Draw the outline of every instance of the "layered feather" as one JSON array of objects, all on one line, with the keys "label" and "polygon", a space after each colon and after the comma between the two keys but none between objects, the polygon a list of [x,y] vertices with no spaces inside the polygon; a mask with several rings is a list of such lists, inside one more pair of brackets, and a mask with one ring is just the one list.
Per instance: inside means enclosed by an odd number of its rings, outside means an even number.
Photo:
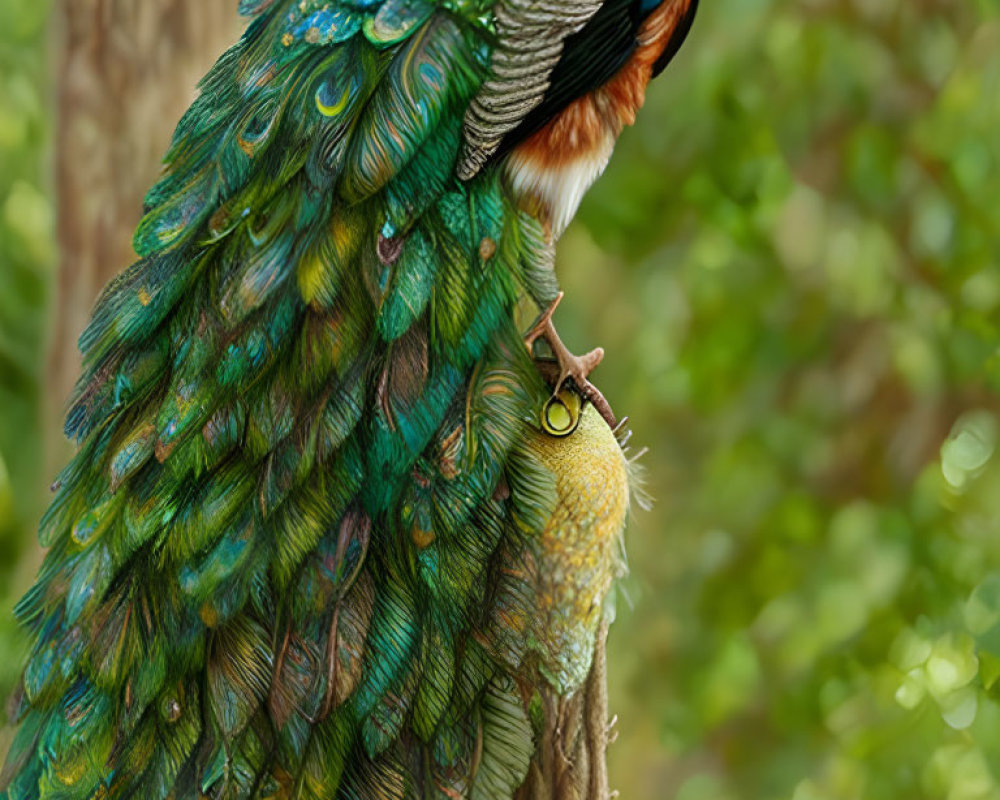
[{"label": "layered feather", "polygon": [[67,433],[80,444],[41,528],[52,550],[17,614],[36,638],[15,713],[21,725],[4,774],[4,799],[88,798],[410,797],[419,783],[422,797],[510,793],[526,772],[533,738],[509,672],[519,658],[502,639],[497,578],[508,553],[522,550],[534,498],[499,492],[544,389],[512,324],[514,304],[529,289],[532,246],[510,192],[493,173],[466,185],[453,178],[464,109],[484,78],[489,51],[484,8],[471,2],[451,9],[400,0],[353,5],[279,2],[242,2],[254,19],[241,42],[216,64],[177,131],[134,241],[141,260],[107,288],[81,341],[86,367],[67,418]]}]

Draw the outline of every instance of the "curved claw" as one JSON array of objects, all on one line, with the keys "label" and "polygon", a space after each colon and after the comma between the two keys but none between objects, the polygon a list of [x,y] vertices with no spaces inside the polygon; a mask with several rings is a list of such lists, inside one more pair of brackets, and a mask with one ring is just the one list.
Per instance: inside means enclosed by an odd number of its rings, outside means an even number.
[{"label": "curved claw", "polygon": [[559,369],[552,394],[558,393],[567,380],[571,379],[582,396],[592,404],[611,428],[615,429],[618,424],[610,405],[599,390],[588,380],[589,374],[603,361],[604,353],[603,348],[596,348],[581,356],[571,353],[559,337],[552,320],[553,314],[565,294],[559,292],[552,304],[543,311],[524,339],[530,353],[534,344],[539,338],[543,339],[549,344]]}]

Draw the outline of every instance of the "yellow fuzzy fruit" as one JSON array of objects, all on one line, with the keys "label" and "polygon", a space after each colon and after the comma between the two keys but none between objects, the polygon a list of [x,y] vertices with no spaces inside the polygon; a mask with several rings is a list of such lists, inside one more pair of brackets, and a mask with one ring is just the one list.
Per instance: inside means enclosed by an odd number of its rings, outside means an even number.
[{"label": "yellow fuzzy fruit", "polygon": [[590,670],[596,634],[602,617],[604,600],[615,578],[622,573],[621,542],[629,504],[628,464],[618,441],[600,414],[588,404],[581,407],[578,397],[564,391],[546,405],[542,412],[542,426],[529,445],[540,462],[555,475],[557,495],[555,510],[535,548],[539,613],[536,635],[541,652],[542,672],[563,694],[581,686]]}]

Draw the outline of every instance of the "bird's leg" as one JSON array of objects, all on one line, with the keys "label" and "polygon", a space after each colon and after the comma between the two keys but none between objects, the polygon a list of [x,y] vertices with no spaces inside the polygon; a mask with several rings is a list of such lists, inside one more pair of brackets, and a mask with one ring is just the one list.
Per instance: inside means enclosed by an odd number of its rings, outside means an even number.
[{"label": "bird's leg", "polygon": [[547,342],[555,357],[559,371],[553,390],[553,395],[557,394],[567,380],[571,379],[582,396],[592,404],[612,429],[616,428],[618,424],[609,404],[602,394],[588,379],[589,374],[597,367],[604,357],[604,349],[597,348],[581,356],[571,353],[559,337],[552,320],[553,314],[563,297],[563,293],[559,292],[552,304],[543,311],[523,340],[531,353],[535,342],[541,338]]}]

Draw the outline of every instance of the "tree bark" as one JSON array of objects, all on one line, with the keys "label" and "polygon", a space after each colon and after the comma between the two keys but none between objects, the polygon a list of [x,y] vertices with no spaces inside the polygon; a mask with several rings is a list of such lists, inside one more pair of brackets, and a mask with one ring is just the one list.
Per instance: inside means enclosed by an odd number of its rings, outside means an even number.
[{"label": "tree bark", "polygon": [[587,682],[571,697],[561,697],[553,691],[542,694],[546,724],[525,783],[516,795],[515,800],[609,800],[615,795],[610,791],[607,767],[607,748],[613,740],[611,723],[608,718],[606,647],[608,628],[606,622],[598,632],[593,663]]},{"label": "tree bark", "polygon": [[[60,431],[60,418],[81,366],[76,341],[86,323],[96,297],[108,280],[134,260],[130,239],[141,214],[142,196],[152,183],[177,121],[196,94],[196,83],[223,51],[238,39],[243,23],[236,12],[236,0],[60,0],[55,8],[57,128],[55,162],[60,260],[54,305],[54,330],[47,369],[47,430]],[[49,448],[54,461],[64,461],[65,446]]]}]

